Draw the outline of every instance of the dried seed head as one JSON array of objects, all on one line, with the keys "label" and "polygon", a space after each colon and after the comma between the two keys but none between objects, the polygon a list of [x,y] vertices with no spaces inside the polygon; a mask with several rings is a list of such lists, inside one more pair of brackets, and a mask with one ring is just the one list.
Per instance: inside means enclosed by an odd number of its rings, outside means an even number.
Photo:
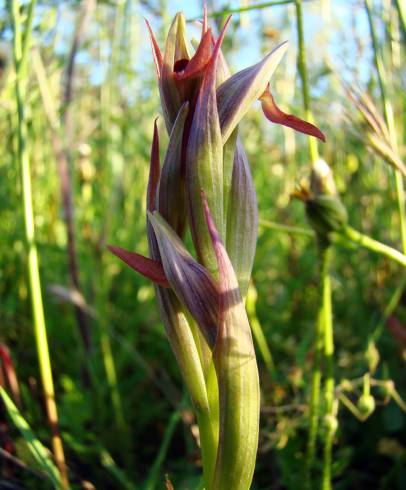
[{"label": "dried seed head", "polygon": [[310,181],[310,188],[311,192],[315,195],[325,195],[336,196],[337,194],[336,186],[334,180],[332,171],[326,161],[322,159],[318,159],[312,166]]},{"label": "dried seed head", "polygon": [[342,230],[347,225],[348,217],[347,212],[345,207],[338,196],[332,172],[325,160],[319,159],[313,164],[311,173],[310,184],[310,190],[303,184],[300,190],[293,195],[305,202],[307,216],[311,225],[316,232],[318,237],[328,241],[328,234]]}]

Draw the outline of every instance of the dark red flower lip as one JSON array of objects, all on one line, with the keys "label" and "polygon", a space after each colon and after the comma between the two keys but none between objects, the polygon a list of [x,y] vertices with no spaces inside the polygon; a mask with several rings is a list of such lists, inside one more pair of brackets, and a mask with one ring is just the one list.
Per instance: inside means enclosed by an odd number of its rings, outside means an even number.
[{"label": "dark red flower lip", "polygon": [[174,73],[180,75],[184,72],[190,61],[191,60],[185,59],[179,59],[181,60],[177,60],[174,65]]}]

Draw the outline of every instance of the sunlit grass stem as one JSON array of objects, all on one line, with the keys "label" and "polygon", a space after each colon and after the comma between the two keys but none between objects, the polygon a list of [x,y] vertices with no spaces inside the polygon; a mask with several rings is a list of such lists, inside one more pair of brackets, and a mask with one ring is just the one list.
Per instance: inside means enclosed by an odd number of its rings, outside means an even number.
[{"label": "sunlit grass stem", "polygon": [[274,231],[296,235],[301,235],[313,238],[315,237],[315,233],[309,228],[305,228],[294,226],[287,225],[267,220],[261,218],[259,221],[260,226],[271,229]]},{"label": "sunlit grass stem", "polygon": [[[318,429],[318,420],[320,412],[320,385],[321,381],[320,362],[320,350],[322,346],[321,336],[324,336],[324,351],[329,367],[327,371],[324,396],[326,403],[326,417],[330,417],[334,398],[333,357],[333,329],[331,309],[331,295],[330,280],[328,271],[330,260],[330,247],[323,247],[321,254],[321,284],[322,298],[314,342],[314,350],[315,356],[312,368],[312,381],[309,414],[310,425],[305,460],[305,488],[312,488],[312,482],[311,473],[313,465]],[[314,122],[313,116],[310,107],[310,101],[304,37],[304,27],[302,5],[302,0],[295,0],[296,10],[298,45],[298,69],[301,80],[303,101],[306,120]],[[334,434],[331,430],[326,430],[324,441],[323,466],[323,489],[330,488],[332,442]],[[319,157],[317,142],[316,138],[308,138],[310,157],[313,164]]]},{"label": "sunlit grass stem", "polygon": [[335,414],[335,403],[334,388],[335,384],[334,377],[334,341],[333,326],[332,305],[331,282],[329,270],[331,259],[331,247],[327,247],[323,252],[321,277],[322,287],[322,301],[324,346],[325,373],[324,396],[325,405],[324,426],[324,437],[322,480],[322,490],[328,490],[332,489],[331,482],[332,448],[334,436],[337,429],[337,420]]},{"label": "sunlit grass stem", "polygon": [[20,4],[19,0],[9,0],[8,5],[11,17],[13,32],[13,55],[16,74],[15,87],[15,95],[17,107],[17,152],[16,159],[20,169],[22,192],[25,234],[27,250],[29,283],[36,345],[48,419],[52,433],[52,444],[54,457],[61,476],[62,488],[69,488],[63,447],[59,431],[57,410],[50,358],[41,289],[37,249],[35,239],[34,215],[31,182],[31,175],[30,160],[27,145],[27,128],[25,114],[25,93],[27,80],[26,61],[29,48],[32,26],[33,10],[35,6],[35,0],[31,1],[25,26],[24,27],[21,17]]},{"label": "sunlit grass stem", "polygon": [[323,337],[324,323],[324,288],[325,284],[323,279],[326,275],[325,269],[328,267],[328,259],[326,251],[322,250],[320,254],[320,298],[314,343],[310,398],[309,411],[309,428],[305,459],[305,483],[304,488],[307,490],[312,490],[312,470],[314,463],[315,452],[319,421],[320,403],[321,367],[321,360],[324,341]]},{"label": "sunlit grass stem", "polygon": [[[77,253],[77,242],[75,232],[74,208],[72,182],[72,173],[74,161],[74,129],[73,104],[75,96],[74,86],[75,84],[77,55],[80,49],[91,15],[96,4],[96,0],[82,0],[76,20],[76,24],[70,49],[64,83],[64,90],[62,102],[63,108],[61,122],[61,131],[60,136],[62,151],[56,152],[64,218],[67,235],[67,258],[70,280],[73,288],[82,294],[80,275]],[[90,325],[88,316],[81,308],[75,307],[75,315],[84,351],[84,361],[85,384],[91,384],[91,375],[88,363],[92,349]]]},{"label": "sunlit grass stem", "polygon": [[[331,242],[351,247],[354,245],[361,246],[371,251],[386,257],[403,266],[406,267],[406,255],[392,247],[370,237],[360,232],[349,226],[346,226],[342,231],[333,233],[330,236]],[[265,220],[260,220],[260,224],[264,227],[269,228],[275,231],[296,235],[300,235],[315,238],[316,236],[314,232],[309,228],[304,228],[286,225]]]},{"label": "sunlit grass stem", "polygon": [[[115,8],[113,28],[109,57],[101,61],[108,63],[109,68],[106,83],[101,87],[100,100],[101,104],[100,108],[101,128],[105,143],[105,157],[102,161],[105,168],[103,174],[107,178],[103,185],[103,189],[110,189],[110,185],[113,190],[104,194],[105,206],[103,210],[104,216],[103,226],[100,232],[99,242],[100,246],[98,252],[95,257],[96,265],[99,271],[107,270],[105,243],[112,220],[112,213],[115,208],[116,188],[112,166],[113,159],[112,142],[112,117],[114,104],[118,103],[116,82],[118,74],[118,67],[120,52],[120,42],[125,14],[125,1],[119,2]],[[131,447],[130,431],[124,413],[123,404],[118,381],[116,365],[110,338],[109,323],[109,315],[106,307],[108,300],[109,283],[103,277],[101,272],[96,277],[94,285],[98,307],[102,313],[98,319],[98,338],[114,415],[115,423],[121,438],[126,467],[134,466],[134,461],[130,460],[129,455]]]},{"label": "sunlit grass stem", "polygon": [[384,256],[398,263],[404,267],[406,267],[406,255],[393,248],[357,231],[354,228],[347,226],[341,233],[336,235],[342,240],[351,242],[358,245],[362,246],[374,252]]},{"label": "sunlit grass stem", "polygon": [[[393,107],[387,95],[386,75],[384,64],[379,52],[377,36],[372,14],[372,5],[371,0],[365,0],[365,7],[368,19],[373,51],[375,65],[377,70],[378,79],[385,120],[394,149],[397,150],[398,146],[394,116]],[[406,198],[402,174],[398,170],[394,170],[395,184],[400,225],[400,232],[403,254],[403,259],[400,263],[404,266],[406,255]],[[381,333],[386,320],[389,316],[396,308],[401,298],[405,285],[404,279],[395,290],[391,297],[383,315],[374,332],[373,337],[377,338]],[[403,0],[395,0],[395,4],[397,9],[404,42],[406,42],[406,7]],[[376,243],[371,244],[376,247]]]},{"label": "sunlit grass stem", "polygon": [[[365,6],[368,18],[373,51],[374,60],[377,72],[381,98],[384,111],[385,121],[389,130],[392,146],[396,151],[398,146],[396,132],[394,117],[393,107],[387,93],[387,78],[382,58],[380,55],[376,31],[372,14],[372,4],[371,0],[365,0]],[[403,182],[403,178],[400,172],[395,169],[395,182],[400,223],[400,233],[403,252],[406,254],[406,200]]]},{"label": "sunlit grass stem", "polygon": [[[295,0],[296,12],[298,47],[298,52],[297,65],[301,81],[302,94],[305,117],[309,122],[314,123],[314,119],[310,107],[310,99],[308,81],[308,74],[307,70],[305,46],[304,33],[304,27],[302,5],[302,0]],[[316,138],[308,137],[309,153],[310,153],[311,161],[314,162],[319,158],[318,147]]]},{"label": "sunlit grass stem", "polygon": [[257,292],[254,285],[250,284],[246,300],[246,308],[252,332],[253,332],[254,338],[258,347],[271,379],[274,379],[276,373],[273,359],[267,340],[256,312],[256,308]]},{"label": "sunlit grass stem", "polygon": [[[214,18],[221,17],[225,17],[231,14],[236,14],[259,10],[275,6],[286,5],[290,4],[295,2],[295,0],[275,0],[267,2],[259,3],[252,5],[247,5],[235,8],[226,8],[212,12],[208,12],[208,17]],[[197,18],[187,19],[188,22],[196,21],[200,20],[200,17],[195,17]]]},{"label": "sunlit grass stem", "polygon": [[161,468],[167,454],[169,446],[174,434],[176,428],[178,424],[181,419],[181,410],[179,409],[173,412],[167,425],[163,439],[159,450],[155,460],[149,472],[149,476],[145,485],[144,490],[154,490],[160,487],[159,483],[159,479]]},{"label": "sunlit grass stem", "polygon": [[406,43],[406,5],[404,1],[405,0],[395,0],[395,4],[397,9],[400,24],[402,32],[403,38],[404,43]]},{"label": "sunlit grass stem", "polygon": [[[323,244],[320,247],[320,299],[316,330],[315,334],[313,359],[309,413],[309,429],[305,460],[305,477],[304,488],[309,490],[314,488],[312,476],[312,470],[314,465],[320,413],[321,369],[321,364],[323,357],[326,361],[326,378],[324,388],[324,396],[326,407],[325,420],[332,419],[334,404],[334,367],[333,354],[334,350],[331,293],[331,285],[329,271],[331,259],[331,246]],[[323,473],[323,490],[330,487],[325,485],[329,485],[331,472],[331,455],[333,431],[326,429],[324,440]]]}]

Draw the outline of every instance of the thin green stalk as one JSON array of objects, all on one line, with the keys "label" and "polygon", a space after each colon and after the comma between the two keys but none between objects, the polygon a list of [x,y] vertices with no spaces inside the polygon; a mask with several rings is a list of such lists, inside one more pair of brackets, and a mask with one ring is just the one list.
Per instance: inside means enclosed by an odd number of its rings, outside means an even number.
[{"label": "thin green stalk", "polygon": [[325,413],[325,427],[323,457],[322,490],[331,490],[332,445],[335,433],[337,429],[337,420],[335,416],[334,375],[334,346],[333,325],[332,310],[331,283],[329,271],[329,267],[331,259],[331,248],[329,247],[324,252],[322,275],[323,305],[324,350],[325,368],[326,377],[324,387]]},{"label": "thin green stalk", "polygon": [[24,31],[21,35],[22,37],[22,50],[21,57],[19,65],[19,72],[21,76],[25,76],[26,74],[27,65],[28,53],[31,46],[32,26],[34,10],[37,2],[37,0],[32,0],[28,6],[27,18],[25,22],[25,27]]},{"label": "thin green stalk", "polygon": [[[303,103],[305,113],[305,117],[309,122],[314,123],[313,116],[310,107],[310,101],[307,69],[305,48],[304,33],[303,21],[302,0],[295,0],[297,25],[298,47],[298,58],[297,62],[299,74],[300,74],[302,91]],[[309,137],[308,139],[309,151],[312,162],[314,162],[319,158],[318,147],[316,138]]]},{"label": "thin green stalk", "polygon": [[[67,256],[68,270],[72,287],[82,295],[82,292],[77,254],[77,243],[75,233],[74,206],[72,187],[72,172],[74,161],[73,155],[74,131],[73,105],[74,99],[74,86],[76,71],[76,62],[85,31],[97,0],[83,0],[77,15],[75,29],[69,54],[65,78],[65,88],[62,101],[63,105],[61,131],[59,135],[55,130],[54,137],[54,145],[56,150],[57,164],[60,182],[61,197],[64,214],[64,218],[67,235]],[[75,306],[74,310],[84,351],[84,370],[85,384],[90,386],[91,376],[88,363],[92,350],[91,334],[88,315],[80,308]]]},{"label": "thin green stalk", "polygon": [[347,226],[338,236],[351,241],[372,251],[380,254],[387,257],[405,267],[406,267],[406,256],[397,250],[374,239],[368,236],[361,233],[349,226]]},{"label": "thin green stalk", "polygon": [[[349,226],[348,226],[340,232],[332,233],[330,237],[334,243],[340,243],[348,246],[350,242],[368,249],[374,252],[387,257],[405,267],[406,265],[406,255],[391,247],[360,232]],[[311,229],[284,225],[279,223],[261,219],[259,224],[265,227],[276,231],[311,237],[315,237],[314,233]]]},{"label": "thin green stalk", "polygon": [[140,488],[130,480],[126,474],[116,463],[109,452],[103,448],[100,448],[100,462],[103,467],[112,475],[120,486],[119,488],[122,490],[137,490]]},{"label": "thin green stalk", "polygon": [[314,231],[309,228],[306,228],[286,225],[275,222],[269,221],[270,220],[259,219],[259,224],[264,227],[271,229],[278,232],[284,232],[289,234],[293,234],[306,236],[311,237],[315,237]]},{"label": "thin green stalk", "polygon": [[[47,476],[54,486],[54,488],[60,488],[61,484],[60,475],[48,451],[36,437],[32,431],[29,425],[22,415],[19,410],[2,386],[0,386],[0,398],[3,402],[9,416],[16,427],[20,432],[28,447],[33,457],[36,461],[40,468]],[[6,455],[10,454],[7,451]]]},{"label": "thin green stalk", "polygon": [[325,290],[329,286],[328,271],[330,250],[327,248],[320,249],[320,298],[318,316],[314,341],[311,389],[309,409],[309,428],[306,452],[305,461],[305,480],[304,489],[309,490],[313,489],[312,480],[312,470],[314,463],[317,435],[318,431],[320,409],[321,361],[325,340],[324,336],[326,315],[325,308],[325,300],[328,296]]},{"label": "thin green stalk", "polygon": [[[310,423],[305,464],[305,488],[312,489],[312,478],[311,474],[314,460],[320,410],[320,392],[321,374],[320,370],[321,354],[324,344],[324,352],[327,362],[327,369],[325,387],[326,411],[326,418],[330,416],[333,409],[334,389],[333,366],[333,338],[331,304],[331,291],[330,278],[328,270],[330,261],[331,248],[321,244],[321,286],[322,300],[319,312],[315,339],[311,394],[310,407]],[[303,102],[306,118],[313,124],[314,120],[310,107],[310,101],[306,60],[304,36],[304,29],[302,5],[302,0],[295,0],[296,10],[298,42],[298,70],[301,78]],[[326,430],[324,442],[323,473],[323,490],[330,488],[331,472],[331,458],[332,442],[334,434],[330,428]],[[313,163],[317,161],[319,157],[318,147],[316,138],[308,138],[310,158]]]},{"label": "thin green stalk", "polygon": [[[249,11],[262,9],[275,6],[285,5],[289,4],[294,3],[295,0],[275,0],[267,2],[235,8],[226,8],[210,13],[208,13],[208,17],[216,18],[218,17],[227,16],[231,14],[242,13]],[[195,18],[189,19],[186,21],[189,22],[200,20],[200,17]]]},{"label": "thin green stalk", "polygon": [[395,2],[398,14],[404,42],[406,45],[406,5],[404,1],[405,0],[395,0]]},{"label": "thin green stalk", "polygon": [[59,432],[57,409],[55,399],[55,395],[49,351],[41,289],[38,260],[38,254],[35,239],[34,215],[31,182],[30,158],[27,148],[27,128],[25,115],[26,75],[26,58],[31,35],[33,12],[35,5],[35,0],[31,1],[29,13],[24,36],[22,32],[23,28],[20,10],[20,4],[18,0],[9,0],[8,5],[11,17],[13,32],[13,52],[16,75],[15,88],[15,94],[17,106],[18,138],[17,153],[16,158],[21,172],[25,232],[28,260],[28,271],[35,338],[40,367],[40,372],[48,418],[52,434],[52,444],[54,457],[61,476],[62,488],[67,489],[69,486],[62,442]]},{"label": "thin green stalk", "polygon": [[406,197],[403,182],[402,174],[397,170],[395,170],[395,182],[397,195],[399,216],[400,220],[401,235],[402,247],[403,252],[406,254]]},{"label": "thin green stalk", "polygon": [[382,333],[387,320],[392,313],[394,312],[402,297],[403,292],[406,286],[406,277],[403,277],[399,285],[397,286],[384,310],[371,336],[371,341],[376,342]]},{"label": "thin green stalk", "polygon": [[[374,57],[375,66],[376,66],[385,120],[388,128],[392,146],[396,151],[398,146],[397,141],[395,125],[393,108],[387,94],[387,79],[384,66],[383,61],[379,53],[379,49],[375,27],[372,15],[372,5],[371,0],[365,0],[365,6],[368,18]],[[406,254],[406,199],[402,176],[400,172],[395,169],[395,182],[400,223],[400,232],[403,252]]]},{"label": "thin green stalk", "polygon": [[256,342],[271,379],[275,379],[275,367],[270,349],[261,325],[257,316],[256,309],[257,292],[253,284],[250,284],[246,300],[246,308],[251,328]]},{"label": "thin green stalk", "polygon": [[97,279],[98,288],[96,292],[96,302],[98,314],[97,321],[99,340],[103,363],[106,375],[107,383],[112,404],[115,423],[122,442],[123,449],[128,453],[130,446],[130,430],[125,419],[119,387],[111,343],[110,338],[109,325],[107,307],[107,289],[105,283],[104,275],[101,271],[106,270],[103,254],[97,264],[100,268],[95,270],[99,271],[95,276]]},{"label": "thin green stalk", "polygon": [[181,414],[180,410],[175,410],[170,419],[165,432],[159,451],[153,464],[149,472],[149,476],[145,486],[143,490],[156,490],[160,471],[165,458],[168,451],[169,445],[173,437],[176,428],[178,424],[181,419]]},{"label": "thin green stalk", "polygon": [[[108,287],[103,278],[103,273],[96,280],[95,285],[98,308],[102,313],[98,319],[99,342],[110,395],[114,413],[115,423],[123,441],[123,451],[125,455],[126,465],[129,467],[134,466],[134,461],[130,461],[129,455],[131,444],[131,432],[125,419],[115,363],[108,325],[108,314],[106,308],[108,301]],[[111,112],[115,101],[116,88],[115,80],[120,51],[120,37],[124,20],[125,2],[120,2],[115,9],[114,23],[109,64],[109,73],[107,81],[101,88],[101,128],[105,137],[105,151],[106,179],[109,183],[113,181],[113,173],[111,168],[112,156],[112,142],[111,138],[112,128]],[[105,217],[100,239],[100,251],[96,256],[96,266],[99,271],[105,270],[105,252],[104,244],[111,221],[111,214],[114,207],[116,197],[115,188],[110,195],[105,196],[105,202],[109,204],[103,210]],[[106,189],[111,188],[107,184]]]}]

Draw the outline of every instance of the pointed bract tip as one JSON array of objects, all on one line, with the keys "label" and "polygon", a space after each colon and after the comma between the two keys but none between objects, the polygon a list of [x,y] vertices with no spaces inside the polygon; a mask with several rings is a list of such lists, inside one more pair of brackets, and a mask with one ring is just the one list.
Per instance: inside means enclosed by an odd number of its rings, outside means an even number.
[{"label": "pointed bract tip", "polygon": [[211,65],[215,66],[217,59],[219,55],[222,43],[224,39],[225,35],[227,29],[232,16],[231,14],[230,14],[227,19],[223,26],[219,36],[214,47],[212,57],[210,63]]},{"label": "pointed bract tip", "polygon": [[175,15],[175,16],[174,20],[182,22],[184,25],[186,22],[186,20],[184,15],[182,11],[178,11]]},{"label": "pointed bract tip", "polygon": [[165,288],[171,288],[167,279],[161,262],[145,257],[134,252],[131,252],[116,246],[107,245],[107,249],[127,264],[131,268],[156,284]]},{"label": "pointed bract tip", "polygon": [[217,41],[221,47],[221,45],[223,40],[227,29],[232,17],[232,14],[230,14],[227,18],[222,28],[218,41]]},{"label": "pointed bract tip", "polygon": [[289,46],[289,41],[284,41],[278,45],[268,53],[265,57],[265,59],[266,59],[272,56],[276,58],[276,60],[274,60],[275,65],[278,65],[280,61],[287,51]]},{"label": "pointed bract tip", "polygon": [[160,167],[159,144],[159,137],[157,124],[158,116],[154,121],[153,141],[152,142],[150,160],[150,169],[148,185],[147,190],[147,210],[154,210],[155,206],[155,200],[157,187],[159,182],[160,174]]},{"label": "pointed bract tip", "polygon": [[203,13],[202,32],[202,38],[205,33],[206,33],[208,26],[208,20],[207,9],[207,5],[206,1],[204,1],[203,8]]},{"label": "pointed bract tip", "polygon": [[144,17],[144,20],[147,26],[149,33],[152,49],[154,62],[157,74],[158,81],[160,79],[163,61],[162,53],[161,53],[160,49],[148,20]]}]

